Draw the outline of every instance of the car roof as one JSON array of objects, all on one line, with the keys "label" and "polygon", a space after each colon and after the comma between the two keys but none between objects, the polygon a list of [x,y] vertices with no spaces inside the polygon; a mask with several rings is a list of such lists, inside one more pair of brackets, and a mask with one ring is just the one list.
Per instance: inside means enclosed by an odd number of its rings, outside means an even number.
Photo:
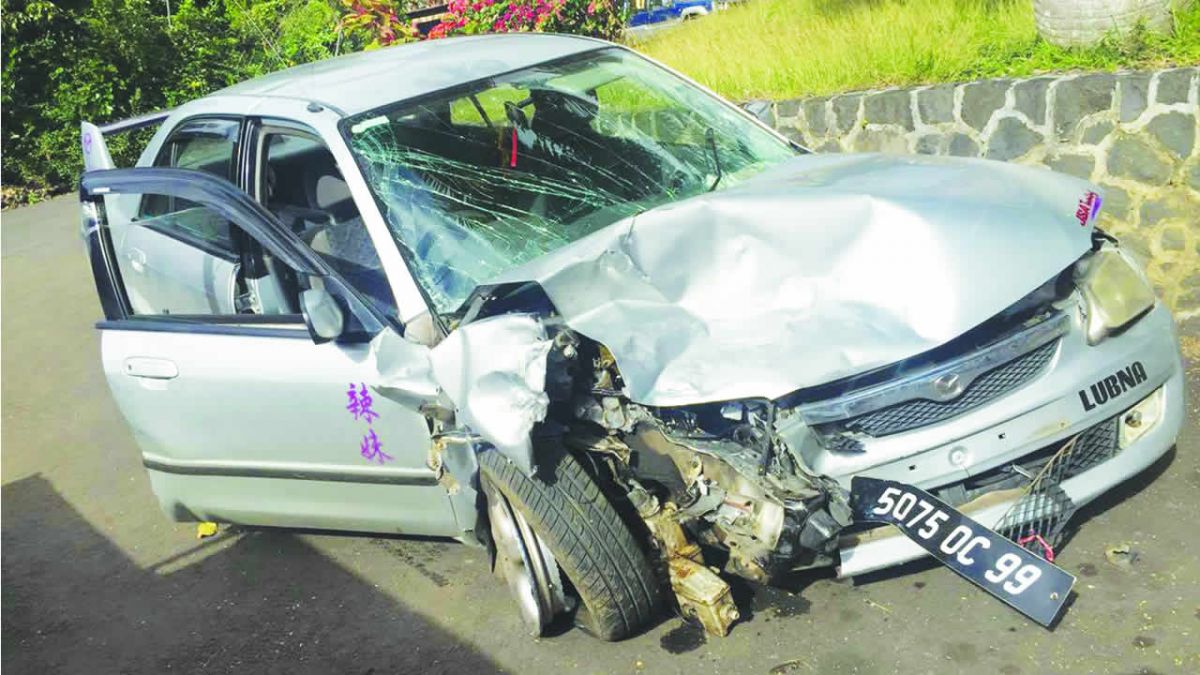
[{"label": "car roof", "polygon": [[602,40],[555,34],[511,33],[428,40],[350,54],[286,69],[240,83],[214,93],[209,96],[285,97],[317,102],[350,116],[394,102],[412,98],[467,82],[501,74],[558,58],[613,45]]}]

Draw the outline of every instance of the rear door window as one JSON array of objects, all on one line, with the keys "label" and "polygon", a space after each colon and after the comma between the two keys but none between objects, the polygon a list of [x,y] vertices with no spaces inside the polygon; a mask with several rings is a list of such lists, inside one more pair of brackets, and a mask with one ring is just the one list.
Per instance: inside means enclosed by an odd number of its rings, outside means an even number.
[{"label": "rear door window", "polygon": [[193,169],[205,171],[226,179],[233,181],[237,141],[240,129],[240,120],[217,118],[200,118],[183,123],[173,134],[156,159],[155,166]]},{"label": "rear door window", "polygon": [[[171,135],[160,151],[153,166],[199,170],[207,172],[236,183],[236,161],[241,124],[240,120],[228,118],[200,118],[183,122]],[[151,218],[177,212],[192,207],[187,202],[168,195],[147,195],[143,198],[138,214],[140,218]],[[230,238],[227,229],[222,236],[226,239]]]}]

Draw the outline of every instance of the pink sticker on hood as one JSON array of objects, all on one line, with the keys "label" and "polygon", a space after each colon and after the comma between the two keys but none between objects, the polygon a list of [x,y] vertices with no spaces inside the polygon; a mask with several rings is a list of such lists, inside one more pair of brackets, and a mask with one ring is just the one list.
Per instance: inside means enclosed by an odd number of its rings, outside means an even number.
[{"label": "pink sticker on hood", "polygon": [[1097,217],[1101,204],[1102,198],[1096,193],[1090,190],[1079,201],[1077,210],[1075,216],[1081,226],[1085,227]]}]

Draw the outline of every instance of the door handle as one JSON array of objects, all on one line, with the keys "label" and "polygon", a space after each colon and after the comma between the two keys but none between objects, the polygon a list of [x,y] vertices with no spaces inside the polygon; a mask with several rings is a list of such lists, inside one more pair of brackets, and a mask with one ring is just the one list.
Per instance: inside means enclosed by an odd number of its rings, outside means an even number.
[{"label": "door handle", "polygon": [[164,359],[143,357],[129,357],[124,362],[124,368],[125,374],[134,377],[162,380],[172,379],[178,376],[179,372],[176,364],[172,361]]},{"label": "door handle", "polygon": [[129,249],[128,256],[132,269],[139,274],[144,273],[146,259],[146,255],[142,250],[135,248]]}]

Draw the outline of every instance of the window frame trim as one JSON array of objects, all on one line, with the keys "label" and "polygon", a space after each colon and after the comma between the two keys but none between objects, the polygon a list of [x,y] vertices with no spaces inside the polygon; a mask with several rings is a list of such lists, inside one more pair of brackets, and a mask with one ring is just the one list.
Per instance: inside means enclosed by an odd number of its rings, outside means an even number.
[{"label": "window frame trim", "polygon": [[[113,330],[143,332],[157,332],[214,335],[231,335],[255,337],[279,337],[293,339],[312,340],[302,318],[291,321],[275,321],[288,327],[276,326],[231,325],[227,322],[219,321],[208,321],[212,316],[197,316],[205,321],[180,321],[186,315],[171,315],[171,319],[154,316],[134,316],[116,320],[104,319],[96,322],[95,327],[100,330]],[[295,317],[300,315],[277,315],[281,316]]]}]

